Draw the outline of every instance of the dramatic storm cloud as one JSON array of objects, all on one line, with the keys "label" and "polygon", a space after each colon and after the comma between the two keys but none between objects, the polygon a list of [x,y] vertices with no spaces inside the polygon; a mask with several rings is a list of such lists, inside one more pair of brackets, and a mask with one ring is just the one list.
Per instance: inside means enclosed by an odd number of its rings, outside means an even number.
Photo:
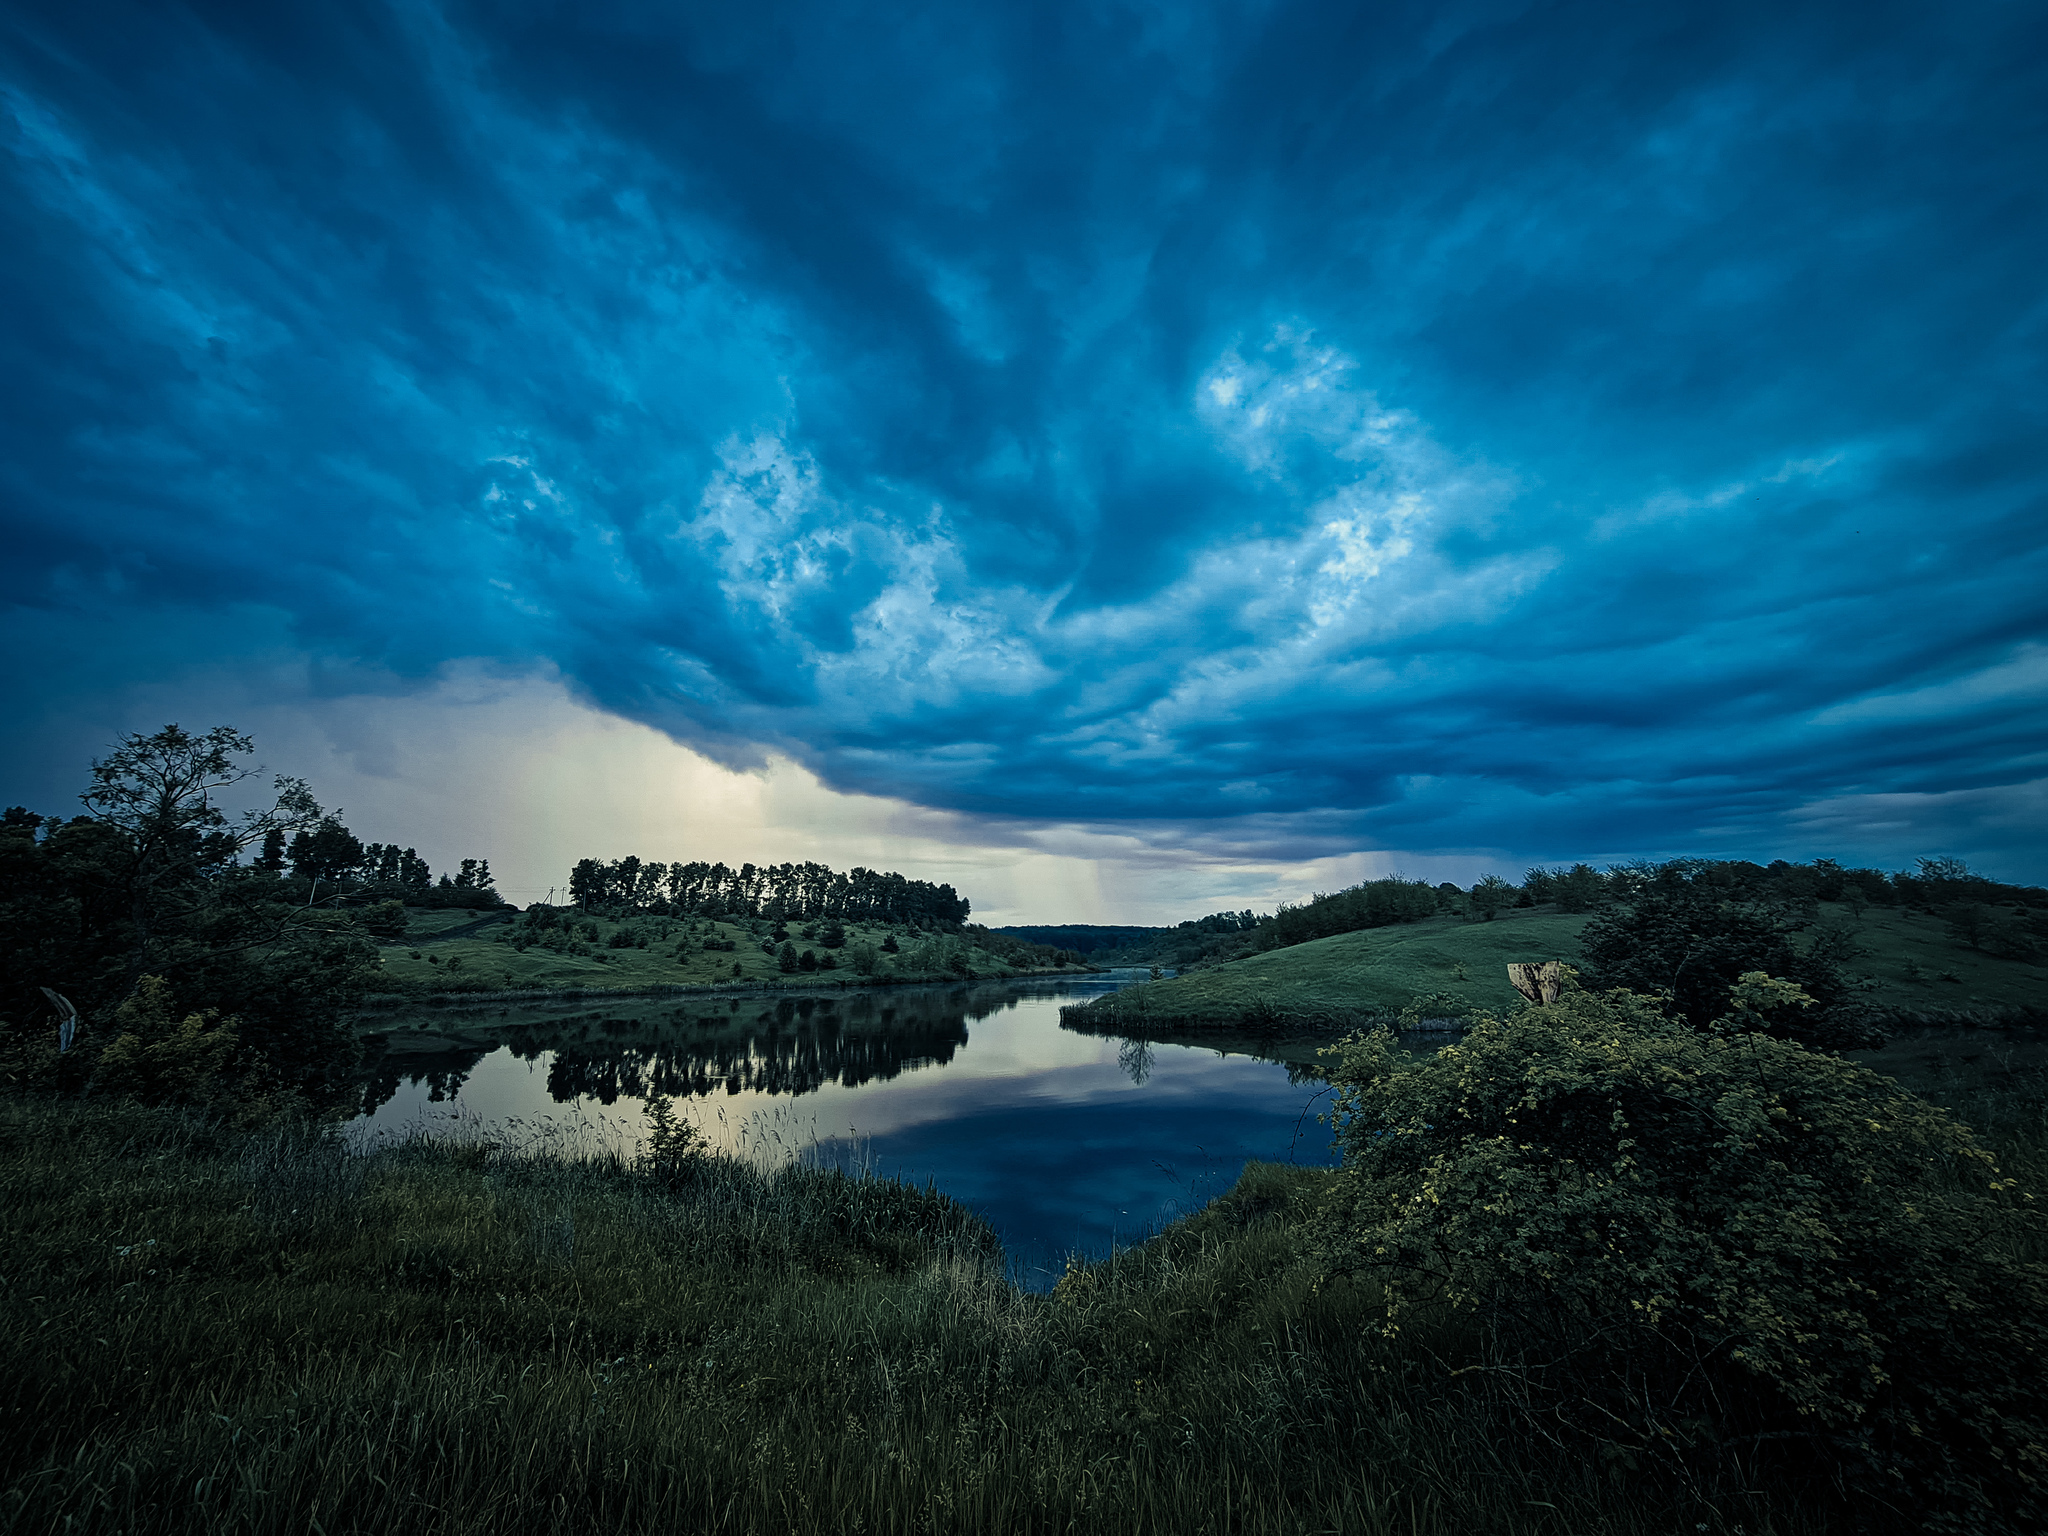
[{"label": "dramatic storm cloud", "polygon": [[4,587],[16,731],[173,672],[288,648],[306,677],[374,675],[388,698],[441,686],[453,665],[561,679],[578,699],[734,767],[786,761],[835,789],[995,826],[1084,826],[1157,844],[1306,861],[1368,848],[1535,859],[1641,853],[1969,854],[1997,874],[2048,878],[2048,476],[2042,348],[2048,320],[2048,18],[2035,6],[1190,5],[71,4],[14,7],[0,39]]}]

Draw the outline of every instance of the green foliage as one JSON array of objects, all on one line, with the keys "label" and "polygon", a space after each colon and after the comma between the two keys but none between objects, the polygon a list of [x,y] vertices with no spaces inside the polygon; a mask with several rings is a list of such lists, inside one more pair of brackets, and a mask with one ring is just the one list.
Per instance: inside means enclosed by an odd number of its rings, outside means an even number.
[{"label": "green foliage", "polygon": [[362,842],[333,816],[326,816],[313,828],[301,832],[291,840],[287,853],[293,875],[299,879],[331,885],[358,875],[365,858]]},{"label": "green foliage", "polygon": [[403,902],[389,898],[361,910],[360,919],[365,931],[377,937],[395,939],[404,937],[408,926],[408,917]]},{"label": "green foliage", "polygon": [[1434,915],[1438,906],[1437,892],[1426,882],[1394,878],[1369,881],[1336,893],[1316,895],[1306,904],[1281,907],[1271,918],[1259,923],[1251,938],[1254,949],[1265,951],[1344,933],[1417,921]]},{"label": "green foliage", "polygon": [[1735,984],[1736,1010],[1708,1034],[1668,1022],[1655,998],[1568,989],[1556,1004],[1482,1017],[1464,1040],[1423,1061],[1405,1058],[1384,1029],[1334,1052],[1344,1189],[1327,1239],[1339,1267],[1377,1282],[1390,1336],[1436,1306],[1471,1314],[1484,1336],[1482,1367],[1521,1410],[1620,1456],[1675,1466],[1730,1487],[1766,1464],[1848,1488],[1858,1497],[1917,1510],[1924,1529],[2024,1531],[2048,1518],[2048,1270],[2014,1256],[2010,1234],[2038,1217],[1961,1124],[1864,1068],[1762,1033],[1760,1024],[1803,998],[1785,983],[1754,974]]},{"label": "green foliage", "polygon": [[645,911],[684,916],[812,920],[820,917],[870,923],[901,923],[954,929],[968,918],[972,906],[950,887],[859,867],[844,874],[812,862],[759,866],[748,863],[735,870],[721,863],[644,861],[634,856],[615,861],[579,860],[568,878],[571,901],[579,907],[620,916]]},{"label": "green foliage", "polygon": [[1476,884],[1469,893],[1469,902],[1472,909],[1480,914],[1482,921],[1492,921],[1501,909],[1514,904],[1515,890],[1504,878],[1496,874],[1489,874]]},{"label": "green foliage", "polygon": [[176,1018],[168,984],[161,977],[145,976],[132,994],[114,1012],[111,1023],[116,1036],[99,1055],[92,1086],[100,1092],[128,1097],[145,1104],[173,1103],[208,1105],[234,1098],[245,1087],[235,1069],[240,1049],[238,1018],[222,1019],[216,1009]]},{"label": "green foliage", "polygon": [[1815,933],[1803,947],[1796,941],[1811,921],[1782,904],[1732,901],[1710,882],[1678,878],[1667,868],[1654,883],[1636,892],[1623,908],[1594,919],[1580,941],[1591,985],[1662,996],[1674,1013],[1699,1029],[1728,1011],[1731,991],[1740,975],[1760,971],[1795,982],[1818,1008],[1777,1010],[1767,1021],[1774,1032],[1837,1048],[1876,1043],[1851,1012],[1840,1008],[1852,995],[1842,963],[1854,949],[1840,929]]},{"label": "green foliage", "polygon": [[251,738],[224,726],[196,736],[173,724],[150,736],[130,733],[104,758],[92,762],[90,787],[79,797],[92,818],[123,833],[130,857],[129,882],[134,893],[144,899],[162,885],[182,883],[193,868],[220,868],[253,842],[268,842],[269,834],[318,824],[321,812],[302,779],[277,778],[275,802],[232,821],[213,803],[215,794],[257,776],[262,770],[241,765],[238,758],[254,750]]},{"label": "green foliage", "polygon": [[[59,824],[27,818],[0,826],[0,1065],[16,1083],[67,1092],[84,1089],[213,1103],[217,1068],[232,1057],[232,1076],[261,1080],[279,1097],[337,1106],[356,1090],[351,1074],[360,1049],[345,1022],[377,960],[356,922],[343,914],[281,901],[274,876],[233,862],[240,848],[318,821],[319,811],[301,781],[279,778],[275,802],[232,821],[213,804],[213,795],[256,774],[236,763],[251,743],[226,727],[196,737],[174,726],[149,737],[130,736],[94,768],[82,800],[92,814]],[[82,1015],[77,1044],[60,1062],[44,1051],[47,985],[73,1000]],[[157,978],[161,992],[142,990],[144,977]]]},{"label": "green foliage", "polygon": [[235,1137],[200,1118],[112,1105],[0,1103],[0,1241],[9,1257],[0,1311],[0,1505],[9,1529],[91,1536],[213,1533],[679,1532],[1214,1533],[1277,1536],[1336,1530],[1366,1536],[1665,1536],[1675,1529],[1808,1536],[1785,1501],[1744,1495],[1712,1503],[1517,1443],[1464,1377],[1441,1386],[1429,1352],[1457,1350],[1457,1334],[1417,1330],[1390,1342],[1370,1327],[1370,1293],[1324,1285],[1302,1239],[1325,1177],[1314,1170],[1253,1166],[1227,1198],[1148,1245],[1081,1267],[1056,1300],[1008,1285],[988,1233],[957,1204],[914,1186],[795,1167],[766,1171],[711,1153],[670,1178],[582,1148],[420,1141],[363,1156],[304,1132]]},{"label": "green foliage", "polygon": [[1591,911],[1605,902],[1608,894],[1606,882],[1599,872],[1583,862],[1575,864],[1556,878],[1554,899],[1561,912],[1574,913]]},{"label": "green foliage", "polygon": [[664,1095],[652,1093],[646,1101],[645,1112],[648,1128],[645,1145],[638,1166],[643,1170],[664,1178],[679,1178],[700,1163],[706,1152],[706,1144],[700,1129],[676,1115],[672,1099]]}]

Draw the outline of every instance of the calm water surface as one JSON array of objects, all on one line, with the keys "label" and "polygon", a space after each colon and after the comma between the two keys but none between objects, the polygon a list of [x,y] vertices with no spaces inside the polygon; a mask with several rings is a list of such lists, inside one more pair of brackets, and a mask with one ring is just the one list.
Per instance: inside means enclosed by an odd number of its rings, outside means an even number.
[{"label": "calm water surface", "polygon": [[1057,982],[904,989],[810,997],[635,1000],[521,1011],[447,1011],[395,1019],[360,1135],[402,1135],[424,1125],[522,1138],[559,1126],[631,1144],[642,1134],[647,1097],[665,1095],[718,1146],[765,1162],[800,1156],[933,1182],[989,1219],[1027,1279],[1042,1284],[1070,1251],[1099,1255],[1116,1243],[1136,1241],[1229,1188],[1250,1158],[1315,1165],[1331,1162],[1324,1087],[1274,1062],[1200,1046],[1126,1041],[1062,1029],[1059,1007],[1101,992],[1114,982]]}]

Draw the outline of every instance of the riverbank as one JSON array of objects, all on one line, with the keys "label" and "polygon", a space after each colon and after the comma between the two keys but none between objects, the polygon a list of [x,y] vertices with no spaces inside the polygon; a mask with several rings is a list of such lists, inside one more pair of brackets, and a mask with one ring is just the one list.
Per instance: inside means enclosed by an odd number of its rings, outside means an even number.
[{"label": "riverbank", "polygon": [[537,908],[478,917],[466,912],[427,911],[409,914],[405,932],[380,942],[377,993],[404,999],[475,992],[503,995],[562,989],[626,994],[678,989],[847,987],[1034,974],[1086,974],[1085,964],[1055,964],[1056,952],[971,926],[956,932],[933,932],[901,924],[815,922],[794,927],[760,918],[685,919],[648,915],[614,918],[569,909]]},{"label": "riverbank", "polygon": [[[364,1151],[302,1128],[237,1134],[187,1112],[0,1098],[0,1370],[15,1386],[0,1404],[0,1516],[8,1529],[82,1533],[637,1531],[1443,1533],[1803,1536],[1836,1527],[1825,1480],[1691,1482],[1644,1459],[1558,1452],[1490,1374],[1475,1319],[1420,1300],[1391,1331],[1371,1272],[1332,1270],[1324,1237],[1337,1175],[1254,1163],[1224,1196],[1143,1244],[1070,1269],[1049,1296],[1015,1286],[989,1230],[958,1204],[919,1186],[796,1165],[770,1169],[681,1145],[644,1162],[503,1127],[491,1139],[419,1135]],[[1976,1127],[2006,1175],[2037,1189],[2048,1174],[2048,1047],[1949,1031],[1896,1041],[1869,1061]],[[2020,1212],[1993,1239],[2038,1264],[2048,1232]],[[1914,1509],[1859,1505],[1862,1529],[1915,1530]]]},{"label": "riverbank", "polygon": [[371,1531],[1067,1532],[1641,1532],[1805,1529],[1780,1503],[1743,1496],[1715,1503],[1549,1455],[1506,1432],[1478,1377],[1444,1377],[1471,1353],[1470,1333],[1448,1318],[1416,1318],[1398,1340],[1371,1327],[1375,1298],[1359,1285],[1323,1286],[1306,1240],[1326,1180],[1314,1171],[1255,1165],[1223,1200],[1144,1246],[1074,1271],[1050,1297],[1011,1286],[985,1229],[948,1201],[902,1185],[794,1168],[771,1174],[719,1157],[655,1168],[498,1145],[422,1140],[360,1158],[305,1135],[238,1137],[167,1112],[0,1104],[0,1175],[10,1282],[0,1300],[0,1368],[9,1378],[0,1495],[9,1528],[89,1533]]},{"label": "riverbank", "polygon": [[817,1018],[864,1020],[867,1032],[896,1033],[875,1011],[894,1019],[907,1003],[921,1011],[941,999],[964,1018],[997,1009],[1034,981],[1056,984],[1086,979],[1086,974],[1048,972],[1020,977],[889,982],[871,985],[780,987],[741,984],[705,988],[561,989],[444,994],[424,999],[386,997],[355,1015],[355,1029],[370,1051],[369,1069],[386,1073],[427,1071],[507,1044],[528,1052],[588,1044],[595,1032],[607,1048],[699,1042],[708,1034],[747,1034],[762,1022]]},{"label": "riverbank", "polygon": [[798,975],[786,978],[756,978],[726,983],[633,985],[606,987],[579,983],[536,987],[496,987],[486,984],[429,991],[369,993],[360,1001],[360,1017],[410,1009],[487,1009],[513,1003],[554,1002],[569,1006],[630,999],[821,996],[877,989],[1043,979],[1077,980],[1099,973],[1083,966],[1033,969],[998,969],[982,974],[947,971],[920,975],[897,972],[875,977]]}]

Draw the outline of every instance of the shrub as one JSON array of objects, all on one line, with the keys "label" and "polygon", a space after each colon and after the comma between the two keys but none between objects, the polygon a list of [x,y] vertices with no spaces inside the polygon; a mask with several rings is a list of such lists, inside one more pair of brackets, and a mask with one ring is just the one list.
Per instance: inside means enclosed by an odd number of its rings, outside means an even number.
[{"label": "shrub", "polygon": [[363,909],[361,919],[364,929],[374,936],[385,938],[401,938],[405,933],[409,921],[403,902],[393,899],[376,903]]},{"label": "shrub", "polygon": [[1480,913],[1483,921],[1493,921],[1498,910],[1513,903],[1515,895],[1514,888],[1498,875],[1489,874],[1474,886],[1469,893],[1469,907]]},{"label": "shrub", "polygon": [[1668,1009],[1700,1029],[1729,1010],[1731,990],[1743,974],[1760,971],[1795,982],[1820,1008],[1781,1010],[1769,1020],[1772,1031],[1841,1050],[1880,1044],[1850,1004],[1851,989],[1840,963],[1855,951],[1846,934],[1832,929],[1815,933],[1803,949],[1794,941],[1808,923],[1780,906],[1726,900],[1711,884],[1664,881],[1636,893],[1626,907],[1590,922],[1580,940],[1592,984],[1665,997]]},{"label": "shrub", "polygon": [[677,1116],[672,1101],[661,1094],[650,1094],[644,1107],[649,1132],[636,1164],[641,1170],[665,1179],[676,1179],[697,1168],[708,1150],[704,1137],[695,1125]]},{"label": "shrub", "polygon": [[1434,914],[1440,904],[1439,892],[1423,881],[1411,881],[1396,877],[1370,881],[1336,893],[1316,894],[1307,904],[1280,907],[1271,918],[1257,924],[1253,937],[1254,948],[1266,951],[1338,934],[1420,920]]},{"label": "shrub", "polygon": [[2007,1252],[2027,1203],[1960,1124],[1867,1069],[1755,1028],[1767,1012],[1801,1003],[1797,989],[1752,973],[1735,988],[1736,1012],[1705,1034],[1667,1020],[1652,997],[1568,989],[1556,1004],[1479,1017],[1466,1039],[1423,1061],[1406,1060],[1383,1029],[1333,1051],[1345,1168],[1326,1241],[1340,1271],[1371,1272],[1383,1283],[1386,1332],[1423,1304],[1474,1313],[1485,1341],[1480,1362],[1529,1420],[1598,1443],[1610,1456],[1678,1462],[1689,1475],[1736,1487],[1765,1460],[1863,1498],[1910,1506],[1924,1529],[2023,1531],[2048,1520],[2048,1272]]},{"label": "shrub", "polygon": [[113,1013],[114,1038],[101,1053],[92,1079],[95,1090],[145,1103],[208,1104],[232,1091],[240,1052],[239,1019],[223,1019],[213,1010],[177,1018],[168,983],[161,977],[143,976],[136,989]]}]

